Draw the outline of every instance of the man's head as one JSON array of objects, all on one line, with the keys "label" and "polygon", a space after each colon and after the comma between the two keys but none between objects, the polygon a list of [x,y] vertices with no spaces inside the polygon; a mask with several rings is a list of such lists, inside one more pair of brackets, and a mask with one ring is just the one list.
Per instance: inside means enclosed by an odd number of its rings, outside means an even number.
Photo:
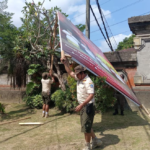
[{"label": "man's head", "polygon": [[47,79],[48,77],[48,73],[46,72],[45,71],[42,75],[43,80],[44,79]]},{"label": "man's head", "polygon": [[122,74],[120,75],[122,79],[124,79],[124,75]]},{"label": "man's head", "polygon": [[78,66],[74,68],[75,72],[75,74],[79,80],[82,80],[86,75],[85,70],[86,72],[86,68],[80,65],[78,65]]}]

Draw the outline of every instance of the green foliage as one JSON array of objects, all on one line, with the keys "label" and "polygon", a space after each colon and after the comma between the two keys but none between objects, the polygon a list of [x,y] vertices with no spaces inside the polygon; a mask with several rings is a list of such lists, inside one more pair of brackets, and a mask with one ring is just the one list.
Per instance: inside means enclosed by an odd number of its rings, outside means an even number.
[{"label": "green foliage", "polygon": [[128,38],[125,38],[121,43],[120,41],[116,50],[117,51],[125,49],[134,47],[134,44],[133,39],[135,36],[136,35],[132,35]]},{"label": "green foliage", "polygon": [[18,34],[18,31],[16,27],[12,24],[11,23],[11,17],[9,16],[0,14],[0,55],[6,60],[12,60],[14,57],[13,46],[14,48],[14,42],[13,44],[15,37],[16,39],[16,35]]},{"label": "green foliage", "polygon": [[101,77],[91,77],[94,83],[95,87],[95,100],[96,110],[99,111],[105,112],[108,108],[113,107],[116,101],[116,98],[114,96],[114,89],[109,86],[105,83],[106,79],[107,78]]},{"label": "green foliage", "polygon": [[40,95],[34,95],[32,96],[26,95],[23,99],[30,108],[42,108],[43,102],[42,100],[42,96]]},{"label": "green foliage", "polygon": [[33,82],[29,82],[27,85],[26,90],[26,94],[28,95],[32,93],[35,88],[36,91],[36,88],[39,88],[39,85]]},{"label": "green foliage", "polygon": [[41,95],[38,94],[41,93],[41,72],[42,72],[46,69],[39,64],[31,64],[29,67],[28,71],[27,71],[29,76],[30,75],[31,75],[31,79],[32,81],[27,84],[26,91],[26,95],[23,99],[29,107],[34,108],[41,108],[42,106],[42,99]]},{"label": "green foliage", "polygon": [[62,91],[61,89],[57,90],[52,94],[51,99],[51,100],[55,102],[55,106],[59,108],[58,109],[62,111],[63,112],[73,112],[75,107],[78,105],[77,101],[76,101],[74,96],[72,92],[71,94],[69,87],[68,88],[67,86],[66,91]]},{"label": "green foliage", "polygon": [[55,103],[55,106],[63,112],[73,112],[75,107],[78,105],[77,99],[76,95],[77,97],[76,90],[76,83],[75,79],[69,76],[67,79],[68,85],[66,89],[66,91],[62,91],[61,89],[57,90],[53,93],[51,97],[52,101],[56,102]]},{"label": "green foliage", "polygon": [[3,113],[1,114],[5,113],[5,109],[4,105],[0,103],[0,113]]},{"label": "green foliage", "polygon": [[76,25],[76,27],[82,32],[84,32],[86,26],[82,24]]},{"label": "green foliage", "polygon": [[29,67],[28,72],[27,70],[28,75],[32,75],[36,73],[41,69],[41,65],[39,64],[31,64]]}]

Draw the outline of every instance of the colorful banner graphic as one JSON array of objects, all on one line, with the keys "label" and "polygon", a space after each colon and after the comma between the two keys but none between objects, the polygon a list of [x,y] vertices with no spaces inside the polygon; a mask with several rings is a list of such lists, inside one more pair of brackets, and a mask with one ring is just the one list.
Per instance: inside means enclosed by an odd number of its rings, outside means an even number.
[{"label": "colorful banner graphic", "polygon": [[121,77],[104,55],[98,47],[91,41],[74,25],[64,16],[59,12],[57,12],[58,16],[59,28],[60,37],[61,45],[61,50],[62,50],[66,53],[72,56],[72,59],[83,66],[84,66],[90,71],[97,76],[105,76],[106,78],[106,82],[111,86],[138,105],[138,106],[141,105],[134,94],[129,88]]}]

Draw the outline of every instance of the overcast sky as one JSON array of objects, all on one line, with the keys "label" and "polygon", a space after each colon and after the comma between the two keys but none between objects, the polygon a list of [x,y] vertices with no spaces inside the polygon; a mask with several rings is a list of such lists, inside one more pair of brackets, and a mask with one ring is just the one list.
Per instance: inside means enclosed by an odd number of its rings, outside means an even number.
[{"label": "overcast sky", "polygon": [[[150,0],[99,0],[99,2],[108,24],[109,27],[110,25],[110,31],[108,28],[109,36],[115,35],[114,36],[114,38],[110,38],[112,42],[114,48],[116,48],[117,44],[121,41],[126,37],[129,37],[132,33],[129,28],[127,19],[134,16],[144,15],[146,14],[150,14],[150,10],[149,8],[150,4]],[[50,0],[45,0],[44,8],[49,9],[52,7],[57,6],[61,8],[63,12],[69,15],[69,19],[76,25],[77,24],[85,24],[85,22],[86,0],[54,0],[48,1]],[[13,22],[15,26],[19,27],[21,26],[21,22],[20,17],[24,16],[23,15],[21,11],[22,11],[24,6],[25,6],[25,0],[8,0],[8,8],[5,10],[12,13],[14,13],[13,18]],[[103,37],[95,21],[93,21],[94,19],[92,13],[91,16],[91,38],[90,36],[91,41],[97,45],[102,51],[102,52],[106,52],[110,51],[110,50],[107,45],[103,38]],[[97,9],[95,0],[91,0],[91,4],[95,13],[98,19],[100,17],[98,9]],[[34,0],[36,4],[39,1],[43,1],[41,0]],[[99,22],[102,26],[100,18],[99,21]],[[33,0],[27,0],[28,2]],[[121,22],[123,23],[118,23]]]}]

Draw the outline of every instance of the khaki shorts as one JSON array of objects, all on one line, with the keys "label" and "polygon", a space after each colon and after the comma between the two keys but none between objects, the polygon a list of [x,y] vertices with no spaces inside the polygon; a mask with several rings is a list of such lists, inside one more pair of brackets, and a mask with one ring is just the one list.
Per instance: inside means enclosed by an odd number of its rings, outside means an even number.
[{"label": "khaki shorts", "polygon": [[91,133],[91,131],[93,123],[95,112],[95,108],[93,105],[92,108],[93,108],[91,112],[89,113],[91,114],[87,114],[87,110],[86,112],[87,107],[85,105],[80,112],[80,116],[81,126],[81,132],[87,133]]},{"label": "khaki shorts", "polygon": [[49,105],[50,101],[50,93],[48,96],[48,93],[42,92],[42,99],[44,104]]}]

